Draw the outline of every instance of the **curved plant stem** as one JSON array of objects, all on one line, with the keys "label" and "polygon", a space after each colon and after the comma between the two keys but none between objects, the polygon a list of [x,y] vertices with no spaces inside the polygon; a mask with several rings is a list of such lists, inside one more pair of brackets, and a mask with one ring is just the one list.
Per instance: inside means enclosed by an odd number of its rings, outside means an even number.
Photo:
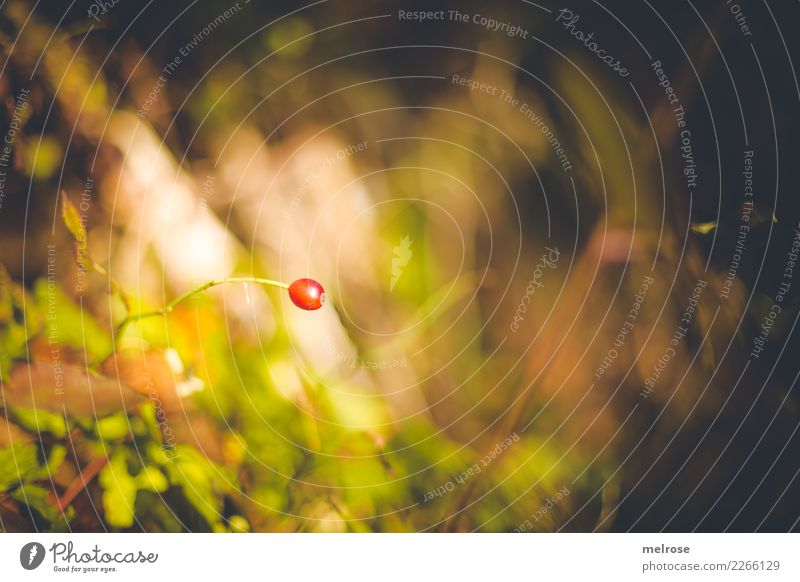
[{"label": "curved plant stem", "polygon": [[226,279],[212,280],[202,284],[188,291],[177,297],[160,309],[128,315],[121,321],[115,333],[116,337],[120,336],[128,325],[137,321],[147,318],[165,315],[173,311],[176,306],[185,301],[210,288],[224,284],[231,283],[251,283],[288,289],[289,285],[278,281],[256,277],[231,277]]}]

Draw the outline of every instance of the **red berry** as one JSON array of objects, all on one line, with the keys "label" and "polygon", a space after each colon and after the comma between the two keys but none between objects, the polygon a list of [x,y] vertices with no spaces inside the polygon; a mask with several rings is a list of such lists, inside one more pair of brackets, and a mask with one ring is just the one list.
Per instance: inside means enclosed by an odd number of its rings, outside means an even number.
[{"label": "red berry", "polygon": [[297,280],[290,284],[289,289],[289,294],[292,301],[297,307],[306,310],[316,310],[322,307],[325,300],[325,292],[321,284],[314,280],[307,278]]}]

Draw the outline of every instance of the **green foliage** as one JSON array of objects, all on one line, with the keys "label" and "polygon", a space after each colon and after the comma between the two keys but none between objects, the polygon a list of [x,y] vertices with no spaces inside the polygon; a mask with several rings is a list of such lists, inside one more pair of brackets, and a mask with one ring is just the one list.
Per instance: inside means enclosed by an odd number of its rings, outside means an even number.
[{"label": "green foliage", "polygon": [[218,468],[211,463],[192,447],[181,446],[176,448],[174,457],[165,466],[171,483],[178,485],[189,504],[193,507],[212,529],[222,519],[223,500],[221,495],[228,481]]},{"label": "green foliage", "polygon": [[36,310],[31,309],[33,302],[21,286],[13,282],[4,267],[0,266],[0,375],[6,380],[12,361],[24,355],[28,341],[42,329],[42,319]]},{"label": "green foliage", "polygon": [[73,507],[68,507],[63,516],[50,502],[50,491],[43,487],[32,484],[21,484],[11,495],[12,499],[32,509],[36,514],[38,525],[41,529],[47,529],[51,531],[64,531],[69,521],[75,517],[75,511]]},{"label": "green foliage", "polygon": [[68,428],[64,418],[58,414],[42,409],[30,409],[18,407],[13,409],[12,414],[16,423],[36,434],[48,433],[59,439],[66,437]]},{"label": "green foliage", "polygon": [[111,351],[112,344],[110,334],[95,321],[86,309],[82,309],[56,284],[49,284],[46,280],[40,279],[34,284],[33,291],[36,306],[41,313],[49,314],[48,325],[51,325],[59,344],[86,351],[89,358],[96,361],[108,355]]},{"label": "green foliage", "polygon": [[65,226],[78,243],[86,243],[87,239],[86,232],[81,220],[80,216],[77,210],[66,194],[62,191],[61,195],[62,207],[62,219]]},{"label": "green foliage", "polygon": [[134,521],[134,509],[136,494],[138,490],[136,481],[128,472],[125,449],[117,449],[112,455],[110,461],[101,471],[99,475],[99,483],[103,490],[102,496],[105,519],[112,527],[123,528],[132,526]]},{"label": "green foliage", "polygon": [[129,418],[123,413],[118,413],[110,416],[98,419],[95,424],[94,431],[101,440],[106,441],[119,441],[124,439],[131,433],[131,424]]},{"label": "green foliage", "polygon": [[42,449],[40,444],[30,443],[20,445],[16,444],[0,449],[0,490],[6,490],[19,483],[34,481],[50,477],[63,461],[66,455],[66,449],[60,445],[53,446],[47,458],[41,459]]},{"label": "green foliage", "polygon": [[116,528],[127,528],[133,525],[135,518],[135,505],[137,493],[141,490],[159,493],[165,492],[169,485],[165,477],[157,467],[151,465],[142,467],[140,471],[134,475],[130,472],[128,460],[130,453],[126,448],[118,448],[111,455],[110,460],[99,474],[99,483],[103,490],[102,496],[105,518],[109,525]]},{"label": "green foliage", "polygon": [[[478,443],[467,446],[452,441],[431,423],[419,419],[405,423],[404,430],[387,440],[358,427],[369,427],[383,414],[380,402],[357,395],[347,381],[326,382],[304,375],[297,376],[299,392],[293,397],[277,382],[273,370],[295,370],[294,350],[286,329],[281,327],[261,346],[235,339],[222,332],[214,303],[202,297],[191,306],[203,331],[203,382],[214,390],[203,390],[184,401],[189,411],[165,410],[147,397],[133,408],[115,410],[93,418],[80,415],[66,422],[61,413],[10,407],[7,415],[20,427],[44,442],[16,445],[0,451],[0,491],[8,491],[10,501],[28,507],[39,529],[54,531],[75,526],[75,520],[87,519],[69,503],[63,516],[56,506],[54,491],[63,493],[68,483],[51,481],[61,465],[68,464],[69,483],[83,483],[78,473],[98,463],[103,464],[96,476],[89,476],[85,485],[89,494],[102,500],[103,526],[117,530],[178,531],[243,531],[277,528],[292,531],[403,531],[428,526],[433,514],[445,519],[468,494],[480,498],[472,518],[486,521],[488,529],[510,530],[543,498],[568,481],[570,471],[579,467],[551,444],[527,436],[480,478],[442,498],[424,502],[425,494],[450,481],[479,460]],[[42,280],[34,283],[33,300],[25,304],[28,312],[47,313],[54,304],[60,344],[87,353],[88,361],[99,362],[111,352],[111,335],[57,286]],[[189,333],[179,309],[165,321],[144,323],[137,329],[153,346],[167,343],[188,362],[197,349],[196,330]],[[425,318],[428,309],[455,292],[432,278],[433,293],[418,285],[413,299],[403,281],[404,271],[395,290],[406,298],[412,318]],[[171,441],[185,414],[205,416],[207,433]],[[398,226],[389,243],[408,234],[421,247],[428,244],[414,219]],[[25,327],[17,313],[16,359],[41,327]],[[419,248],[408,281],[428,280],[425,249]],[[65,203],[65,220],[77,243],[82,235],[72,206]],[[508,511],[520,498],[529,499],[518,511]],[[298,409],[298,401],[315,412],[313,416]],[[104,378],[107,388],[118,385],[115,378]],[[77,442],[75,458],[65,454]],[[597,479],[588,479],[585,487],[597,487]],[[90,367],[86,373],[98,376],[101,371]],[[531,482],[539,483],[533,491],[527,490]],[[302,514],[313,519],[285,517]]]},{"label": "green foliage", "polygon": [[116,293],[127,311],[131,312],[131,302],[127,294],[115,279],[104,268],[94,261],[90,253],[88,237],[85,227],[77,210],[67,195],[62,190],[61,194],[62,208],[62,221],[74,239],[73,254],[78,268],[85,272],[94,271],[106,276],[110,292]]},{"label": "green foliage", "polygon": [[63,162],[63,147],[56,137],[42,135],[36,142],[24,149],[24,173],[36,180],[44,180],[52,176]]},{"label": "green foliage", "polygon": [[[162,531],[406,531],[427,527],[476,499],[469,523],[486,522],[491,529],[511,529],[586,464],[545,439],[527,434],[488,470],[446,496],[425,502],[426,493],[449,482],[479,461],[488,434],[473,442],[445,431],[429,418],[406,418],[399,429],[390,420],[384,400],[366,392],[365,373],[324,379],[300,360],[289,323],[276,316],[273,330],[255,338],[220,323],[226,314],[214,299],[203,295],[179,305],[169,316],[135,321],[119,339],[147,350],[173,349],[193,374],[209,388],[175,402],[143,396],[131,404],[115,399],[93,418],[94,392],[79,392],[90,405],[65,419],[56,412],[9,407],[6,415],[36,441],[0,450],[0,498],[30,510],[37,528],[54,531],[67,528]],[[469,301],[480,281],[460,260],[461,245],[451,243],[448,229],[418,204],[408,202],[401,208],[388,207],[378,221],[384,228],[375,239],[380,299],[392,306],[390,314],[349,305],[356,319],[392,318],[396,328],[410,328],[390,345],[364,345],[359,357],[375,362],[411,351],[445,332],[455,337],[476,337],[481,313],[471,309],[458,314],[455,326],[447,315]],[[34,283],[31,298],[3,272],[0,276],[0,370],[5,376],[13,363],[29,359],[29,343],[52,328],[74,375],[102,379],[104,393],[130,388],[100,364],[114,348],[109,322],[99,323],[91,314],[105,311],[105,291],[120,298],[128,312],[114,314],[114,324],[133,312],[127,294],[90,252],[85,220],[63,191],[60,196],[63,226],[71,236],[76,267],[89,281],[78,303],[60,282],[42,279]],[[486,348],[477,340],[464,347],[461,361],[441,382],[463,387],[456,397],[481,403],[486,382],[474,370],[487,360]],[[208,76],[187,110],[203,119],[224,91],[232,102],[245,102],[247,97],[230,91],[229,71]],[[431,158],[454,170],[470,164],[467,154],[447,154],[435,143],[409,155],[406,166],[424,165]],[[270,46],[282,46],[305,35],[310,24],[294,19],[263,40]],[[432,346],[415,373],[427,374],[423,366],[448,359],[447,346]],[[393,190],[415,199],[420,185],[401,177],[389,177]],[[87,495],[102,504],[101,522],[77,507]],[[297,59],[307,49],[308,38],[281,49],[280,58]],[[50,370],[45,364],[38,369],[38,393],[51,396]],[[227,103],[209,123],[223,125],[238,108]],[[77,487],[80,496],[69,497],[63,517],[54,500]],[[599,479],[588,470],[582,487],[597,489]],[[164,306],[150,296],[141,300],[152,311]],[[291,381],[275,375],[275,370],[290,370]],[[188,376],[172,370],[176,383]],[[158,386],[169,393],[169,378]],[[443,192],[451,192],[449,182],[441,182]]]},{"label": "green foliage", "polygon": [[31,477],[37,473],[39,469],[38,455],[39,451],[37,446],[32,444],[26,445],[12,445],[6,448],[0,449],[0,490],[5,490],[21,481]]}]

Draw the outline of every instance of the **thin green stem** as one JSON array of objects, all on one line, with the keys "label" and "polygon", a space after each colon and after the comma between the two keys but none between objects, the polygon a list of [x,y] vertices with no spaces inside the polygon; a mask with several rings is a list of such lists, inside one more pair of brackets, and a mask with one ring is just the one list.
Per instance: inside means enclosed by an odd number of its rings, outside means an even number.
[{"label": "thin green stem", "polygon": [[289,285],[285,283],[268,279],[256,277],[231,277],[225,279],[208,281],[180,295],[168,303],[162,308],[157,310],[137,313],[126,316],[120,323],[115,333],[116,338],[120,337],[127,326],[137,321],[148,318],[165,315],[173,311],[176,306],[185,301],[212,287],[230,283],[251,283],[288,289]]}]

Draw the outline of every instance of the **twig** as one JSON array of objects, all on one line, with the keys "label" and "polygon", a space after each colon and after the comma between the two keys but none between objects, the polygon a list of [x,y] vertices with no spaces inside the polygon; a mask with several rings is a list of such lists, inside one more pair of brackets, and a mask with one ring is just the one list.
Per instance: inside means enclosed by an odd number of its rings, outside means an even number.
[{"label": "twig", "polygon": [[96,457],[89,462],[80,473],[69,485],[63,495],[59,498],[54,496],[52,503],[58,511],[64,514],[66,509],[80,492],[84,490],[105,465],[107,462],[107,457]]},{"label": "twig", "polygon": [[144,312],[126,316],[119,325],[115,333],[115,337],[119,338],[127,326],[132,323],[146,318],[166,315],[174,310],[175,307],[181,303],[212,287],[228,283],[252,283],[277,287],[284,289],[288,289],[289,285],[278,281],[256,277],[233,277],[224,279],[208,281],[188,291],[174,299],[162,308],[157,310]]}]

